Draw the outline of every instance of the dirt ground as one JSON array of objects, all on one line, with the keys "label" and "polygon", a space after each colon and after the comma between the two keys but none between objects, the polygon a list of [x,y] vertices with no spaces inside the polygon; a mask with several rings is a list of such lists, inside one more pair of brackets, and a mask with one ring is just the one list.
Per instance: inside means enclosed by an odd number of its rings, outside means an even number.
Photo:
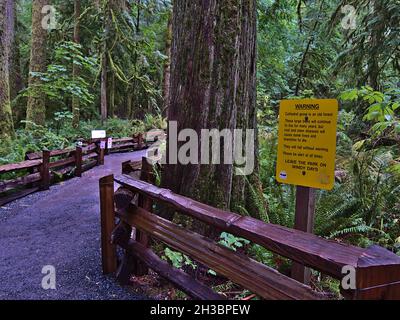
[{"label": "dirt ground", "polygon": [[[132,287],[120,287],[113,278],[103,276],[101,270],[99,195],[98,184],[99,178],[110,174],[121,174],[121,162],[129,160],[140,160],[146,151],[106,156],[105,166],[97,167],[85,173],[82,178],[75,178],[51,187],[49,191],[37,193],[11,203],[0,208],[0,299],[7,300],[34,299],[99,300],[139,300],[145,298],[133,292]],[[43,290],[42,285],[42,268],[49,265],[54,266],[56,271],[56,290]]]}]

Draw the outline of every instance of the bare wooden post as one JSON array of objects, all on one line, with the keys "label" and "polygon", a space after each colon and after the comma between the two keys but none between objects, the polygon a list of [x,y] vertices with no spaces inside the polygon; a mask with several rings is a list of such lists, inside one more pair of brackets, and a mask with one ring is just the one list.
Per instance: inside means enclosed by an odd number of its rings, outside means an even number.
[{"label": "bare wooden post", "polygon": [[41,175],[41,190],[48,190],[50,186],[50,170],[49,166],[50,162],[50,151],[42,151],[42,156]]},{"label": "bare wooden post", "polygon": [[144,148],[144,141],[143,134],[141,133],[137,136],[138,142],[138,148],[139,150]]},{"label": "bare wooden post", "polygon": [[130,174],[131,172],[130,166],[130,162],[129,160],[122,163],[122,174]]},{"label": "bare wooden post", "polygon": [[82,175],[82,147],[76,147],[75,156],[75,165],[76,167],[75,172],[75,176],[77,177],[81,177]]},{"label": "bare wooden post", "polygon": [[[314,226],[315,204],[315,189],[307,187],[297,186],[296,197],[295,227],[295,229],[303,231],[309,233],[313,233]],[[309,284],[311,276],[311,270],[300,264],[296,262],[293,262],[292,269],[292,277],[296,280],[305,284]]]},{"label": "bare wooden post", "polygon": [[101,221],[101,238],[102,258],[102,262],[103,274],[108,274],[116,272],[117,268],[117,262],[116,247],[112,243],[111,235],[115,227],[114,197],[114,176],[110,175],[101,179],[99,183],[100,191],[100,199]]},{"label": "bare wooden post", "polygon": [[[101,139],[97,144],[97,150],[98,156],[97,161],[97,165],[104,165],[105,150],[106,146],[106,141],[105,139]],[[104,146],[104,148],[102,148],[102,143]]]},{"label": "bare wooden post", "polygon": [[105,163],[105,149],[100,149],[100,157],[99,155],[100,159],[100,165],[104,165]]}]

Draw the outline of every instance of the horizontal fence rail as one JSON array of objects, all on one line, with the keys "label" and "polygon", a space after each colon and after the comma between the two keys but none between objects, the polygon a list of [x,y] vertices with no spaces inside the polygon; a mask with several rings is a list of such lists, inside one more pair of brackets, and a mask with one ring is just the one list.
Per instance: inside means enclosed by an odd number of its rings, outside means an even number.
[{"label": "horizontal fence rail", "polygon": [[[325,295],[315,292],[309,287],[245,256],[223,247],[211,240],[181,227],[152,213],[154,201],[205,223],[218,229],[249,240],[275,253],[340,280],[344,277],[343,267],[353,268],[356,274],[356,287],[346,291],[342,290],[344,297],[350,299],[400,299],[400,257],[383,248],[375,246],[365,249],[321,238],[314,235],[272,224],[268,224],[256,219],[221,210],[176,194],[169,190],[159,188],[148,182],[153,175],[147,160],[143,158],[141,180],[127,176],[138,171],[141,163],[129,162],[123,164],[123,175],[105,177],[109,185],[116,183],[122,187],[114,194],[112,190],[108,198],[101,197],[102,208],[109,207],[109,211],[102,211],[102,221],[109,221],[108,228],[102,228],[104,244],[109,250],[103,252],[103,273],[117,272],[117,278],[126,280],[131,273],[138,275],[138,265],[144,264],[168,279],[179,288],[196,299],[211,298],[212,294],[201,284],[184,280],[178,281],[174,278],[180,271],[168,265],[162,264],[148,246],[148,239],[141,238],[138,233],[154,238],[187,255],[236,283],[266,299],[326,299]],[[104,269],[104,261],[115,261],[115,257],[106,253],[115,251],[115,244],[125,249],[125,256],[118,268]],[[207,297],[199,295],[198,287],[202,293],[208,292]],[[120,223],[115,225],[115,217],[120,218]],[[132,230],[136,230],[135,237],[131,238]]]}]

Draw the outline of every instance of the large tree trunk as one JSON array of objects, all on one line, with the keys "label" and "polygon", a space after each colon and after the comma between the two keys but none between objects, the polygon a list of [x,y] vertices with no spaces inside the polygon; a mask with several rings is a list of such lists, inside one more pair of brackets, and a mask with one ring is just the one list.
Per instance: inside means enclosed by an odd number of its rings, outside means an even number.
[{"label": "large tree trunk", "polygon": [[23,89],[23,82],[21,72],[21,60],[19,46],[19,39],[17,35],[18,31],[18,25],[17,14],[16,9],[17,1],[14,1],[13,6],[14,10],[13,15],[14,21],[14,25],[13,23],[14,29],[13,42],[11,47],[12,49],[11,55],[12,55],[11,61],[10,76],[10,94],[11,100],[14,100],[17,96],[19,92]]},{"label": "large tree trunk", "polygon": [[44,16],[42,13],[42,8],[49,4],[49,0],[33,0],[32,5],[32,39],[30,63],[30,67],[29,86],[32,90],[28,98],[27,111],[27,121],[29,121],[26,126],[27,130],[33,128],[29,122],[32,122],[39,125],[45,125],[46,112],[45,103],[45,93],[40,88],[42,82],[39,77],[32,75],[32,73],[42,72],[40,73],[46,72],[46,46],[47,30],[42,27],[42,20]]},{"label": "large tree trunk", "polygon": [[99,7],[100,11],[99,13],[104,15],[104,21],[103,26],[105,35],[104,36],[103,44],[102,48],[103,52],[102,52],[101,75],[101,119],[102,123],[107,120],[108,112],[108,101],[107,82],[108,76],[107,78],[108,70],[108,52],[107,39],[109,32],[109,2],[107,1],[102,9]]},{"label": "large tree trunk", "polygon": [[166,39],[165,54],[167,57],[167,59],[164,64],[163,77],[163,89],[162,87],[163,95],[163,115],[167,115],[167,112],[169,103],[170,89],[171,67],[171,54],[172,32],[172,17],[170,16],[168,20],[167,30],[166,35]]},{"label": "large tree trunk", "polygon": [[[179,131],[188,128],[194,129],[201,138],[201,129],[230,129],[257,129],[256,112],[256,0],[202,1],[198,0],[194,1],[176,0],[174,4],[171,73],[171,86],[168,115],[169,121],[177,121]],[[233,164],[207,165],[191,164],[187,165],[177,164],[166,164],[163,177],[163,185],[180,194],[185,195],[217,207],[242,213],[247,210],[250,215],[257,217],[266,209],[260,191],[260,185],[257,178],[257,168],[255,173],[246,177],[236,176]],[[224,150],[225,143],[221,143],[220,149]],[[168,152],[171,147],[171,141],[168,141]],[[166,213],[166,218],[172,218]],[[171,160],[167,156],[167,163]],[[260,204],[255,208],[255,203]]]},{"label": "large tree trunk", "polygon": [[106,54],[104,54],[102,60],[101,81],[101,121],[103,122],[108,119],[107,118],[107,68],[107,59]]},{"label": "large tree trunk", "polygon": [[[80,0],[75,0],[74,3],[74,23],[75,21],[74,30],[73,40],[76,44],[80,44],[80,23],[81,7]],[[74,96],[72,99],[72,105],[73,119],[72,123],[74,128],[78,128],[79,127],[80,117],[80,105],[79,98],[78,98]],[[79,67],[78,65],[74,63],[73,66],[73,77],[75,78],[79,77],[80,72]]]},{"label": "large tree trunk", "polygon": [[[376,50],[371,50],[370,57],[367,65],[368,67],[368,84],[375,90],[380,90],[379,81],[380,67],[379,63],[381,59],[380,54],[380,50],[377,49],[381,40],[384,36],[385,25],[384,18],[380,17],[382,19],[381,22],[372,24],[370,38],[371,44],[371,48],[374,48]],[[371,1],[372,15],[370,16],[374,17],[379,16],[382,11],[382,1],[378,0]]]},{"label": "large tree trunk", "polygon": [[15,11],[14,8],[14,0],[0,0],[0,138],[2,139],[11,138],[14,134],[14,129],[12,115],[10,95],[10,82],[11,52],[11,48],[13,43],[13,39],[15,35],[14,16]]},{"label": "large tree trunk", "polygon": [[132,92],[129,85],[127,90],[126,107],[126,118],[128,119],[132,119],[133,117],[133,113],[132,106],[133,98]]},{"label": "large tree trunk", "polygon": [[110,81],[109,86],[109,97],[108,116],[110,118],[114,118],[116,109],[115,106],[115,75],[112,71],[110,74],[109,81]]},{"label": "large tree trunk", "polygon": [[22,102],[22,99],[15,100],[20,92],[24,89],[25,84],[22,73],[21,68],[20,38],[19,37],[18,23],[16,7],[17,7],[18,1],[15,1],[14,6],[14,18],[15,34],[13,43],[12,48],[12,55],[10,73],[10,99],[12,102],[12,111],[14,119],[14,124],[19,125],[22,120],[25,120],[26,116],[26,103]]}]

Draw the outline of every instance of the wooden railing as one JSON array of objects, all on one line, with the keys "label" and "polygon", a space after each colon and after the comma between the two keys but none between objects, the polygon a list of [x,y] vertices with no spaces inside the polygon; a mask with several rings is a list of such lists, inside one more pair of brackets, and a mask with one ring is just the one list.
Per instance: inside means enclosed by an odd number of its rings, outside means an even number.
[{"label": "wooden railing", "polygon": [[[118,281],[125,282],[132,273],[138,275],[145,274],[148,267],[157,272],[195,299],[219,299],[224,298],[182,271],[174,268],[158,257],[148,246],[148,237],[156,239],[185,254],[261,297],[267,299],[326,299],[324,295],[316,292],[307,286],[243,255],[222,246],[209,239],[187,230],[152,213],[154,201],[189,216],[218,229],[249,240],[275,253],[340,280],[344,277],[343,271],[354,270],[356,277],[356,287],[351,290],[342,290],[343,296],[348,299],[400,299],[400,257],[383,248],[376,246],[365,249],[321,238],[314,235],[272,224],[268,224],[256,219],[221,210],[176,194],[166,189],[159,188],[147,182],[152,176],[152,170],[147,161],[143,159],[142,180],[134,179],[128,175],[108,176],[100,180],[103,270],[105,274],[116,272]],[[122,262],[118,265],[116,255],[116,244],[126,250]],[[123,186],[114,194],[114,183]],[[137,168],[140,163],[130,163],[131,167]],[[119,218],[119,223],[115,225],[115,218]]]},{"label": "wooden railing", "polygon": [[81,177],[82,173],[96,166],[104,164],[105,155],[110,153],[140,150],[148,147],[141,134],[131,138],[117,139],[113,139],[113,147],[108,150],[108,139],[93,139],[86,142],[80,147],[57,150],[27,153],[25,157],[25,161],[19,163],[0,165],[0,177],[4,174],[23,171],[27,171],[26,175],[13,179],[0,181],[0,206],[40,190],[48,190],[52,182],[56,181],[56,175],[64,177],[68,173],[77,177]]},{"label": "wooden railing", "polygon": [[126,138],[112,139],[112,147],[109,149],[107,149],[109,153],[121,152],[125,152],[135,150],[140,150],[146,147],[146,142],[145,144],[144,138],[142,134],[130,138]]}]

